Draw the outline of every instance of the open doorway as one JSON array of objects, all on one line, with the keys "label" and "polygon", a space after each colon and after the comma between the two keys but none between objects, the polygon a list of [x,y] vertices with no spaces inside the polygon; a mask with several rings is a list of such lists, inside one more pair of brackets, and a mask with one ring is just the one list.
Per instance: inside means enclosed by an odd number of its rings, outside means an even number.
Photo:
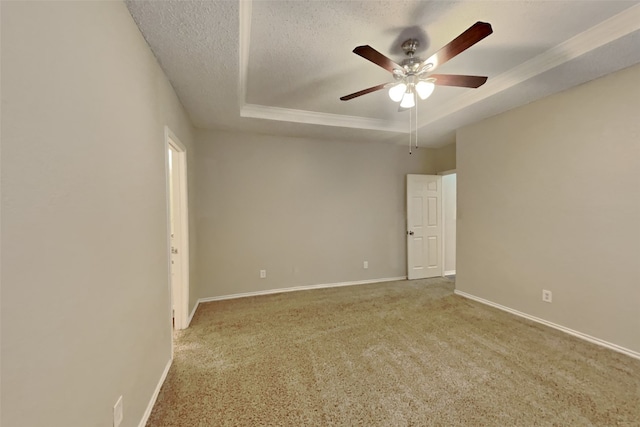
[{"label": "open doorway", "polygon": [[457,208],[457,178],[455,170],[441,173],[442,177],[443,235],[443,275],[450,278],[455,279],[456,269],[456,230]]},{"label": "open doorway", "polygon": [[167,158],[167,185],[168,217],[169,221],[168,228],[169,258],[170,262],[169,269],[171,300],[171,313],[173,327],[177,330],[186,328],[188,324],[189,283],[188,222],[187,172],[186,149],[168,127],[165,127],[165,151]]}]

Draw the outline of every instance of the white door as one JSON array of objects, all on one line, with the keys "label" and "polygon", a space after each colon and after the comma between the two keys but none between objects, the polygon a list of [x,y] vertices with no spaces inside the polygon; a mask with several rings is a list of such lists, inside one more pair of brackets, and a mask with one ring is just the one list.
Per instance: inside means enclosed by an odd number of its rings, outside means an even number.
[{"label": "white door", "polygon": [[431,175],[411,175],[407,176],[407,245],[408,279],[416,279],[442,276],[443,272],[442,259],[442,184],[441,176]]},{"label": "white door", "polygon": [[180,231],[178,226],[179,222],[180,210],[178,203],[180,190],[179,183],[179,164],[177,151],[170,145],[168,150],[169,172],[169,210],[170,232],[170,255],[172,310],[172,314],[174,327],[176,327],[176,313],[180,315],[181,299],[181,257],[179,256],[180,240]]},{"label": "white door", "polygon": [[188,238],[187,166],[185,148],[167,128],[165,136],[166,140],[168,168],[168,203],[169,225],[171,306],[171,313],[173,320],[173,324],[176,329],[185,329],[188,325],[189,275]]}]

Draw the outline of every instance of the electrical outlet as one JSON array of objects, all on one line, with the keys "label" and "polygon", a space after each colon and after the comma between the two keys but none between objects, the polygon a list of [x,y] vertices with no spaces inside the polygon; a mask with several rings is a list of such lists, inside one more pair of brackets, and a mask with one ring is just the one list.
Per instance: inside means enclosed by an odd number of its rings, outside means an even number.
[{"label": "electrical outlet", "polygon": [[113,408],[113,426],[115,427],[119,427],[121,424],[123,420],[123,396],[120,396],[117,401]]},{"label": "electrical outlet", "polygon": [[364,261],[363,263],[363,267],[364,269],[368,269],[368,261]]},{"label": "electrical outlet", "polygon": [[260,270],[260,278],[266,278],[266,270]]},{"label": "electrical outlet", "polygon": [[551,303],[552,301],[552,292],[548,290],[543,290],[542,293],[542,300],[545,302]]}]

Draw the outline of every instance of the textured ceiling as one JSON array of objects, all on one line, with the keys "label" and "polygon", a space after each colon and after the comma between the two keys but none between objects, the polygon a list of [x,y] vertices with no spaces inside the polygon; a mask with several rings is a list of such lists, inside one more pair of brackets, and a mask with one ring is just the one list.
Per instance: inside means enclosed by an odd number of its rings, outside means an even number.
[{"label": "textured ceiling", "polygon": [[208,129],[237,129],[269,134],[403,142],[407,141],[408,113],[397,113],[397,107],[382,90],[345,102],[338,97],[392,80],[389,73],[351,52],[355,46],[368,44],[399,63],[404,55],[398,46],[408,37],[416,37],[422,42],[417,54],[425,59],[477,21],[490,22],[494,33],[439,68],[438,73],[485,75],[490,78],[485,85],[477,89],[438,86],[432,96],[419,104],[420,144],[436,146],[451,142],[457,128],[640,62],[640,1],[373,1],[127,1],[129,10],[167,75],[196,127]]}]

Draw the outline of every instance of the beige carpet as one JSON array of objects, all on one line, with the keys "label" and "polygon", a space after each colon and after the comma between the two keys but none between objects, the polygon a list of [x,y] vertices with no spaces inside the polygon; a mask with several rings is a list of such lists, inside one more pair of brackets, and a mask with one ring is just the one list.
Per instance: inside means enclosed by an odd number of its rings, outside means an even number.
[{"label": "beige carpet", "polygon": [[178,334],[174,361],[147,426],[570,426],[640,426],[640,361],[452,294],[453,282],[443,279],[408,281],[295,292],[201,304],[189,329]]}]

